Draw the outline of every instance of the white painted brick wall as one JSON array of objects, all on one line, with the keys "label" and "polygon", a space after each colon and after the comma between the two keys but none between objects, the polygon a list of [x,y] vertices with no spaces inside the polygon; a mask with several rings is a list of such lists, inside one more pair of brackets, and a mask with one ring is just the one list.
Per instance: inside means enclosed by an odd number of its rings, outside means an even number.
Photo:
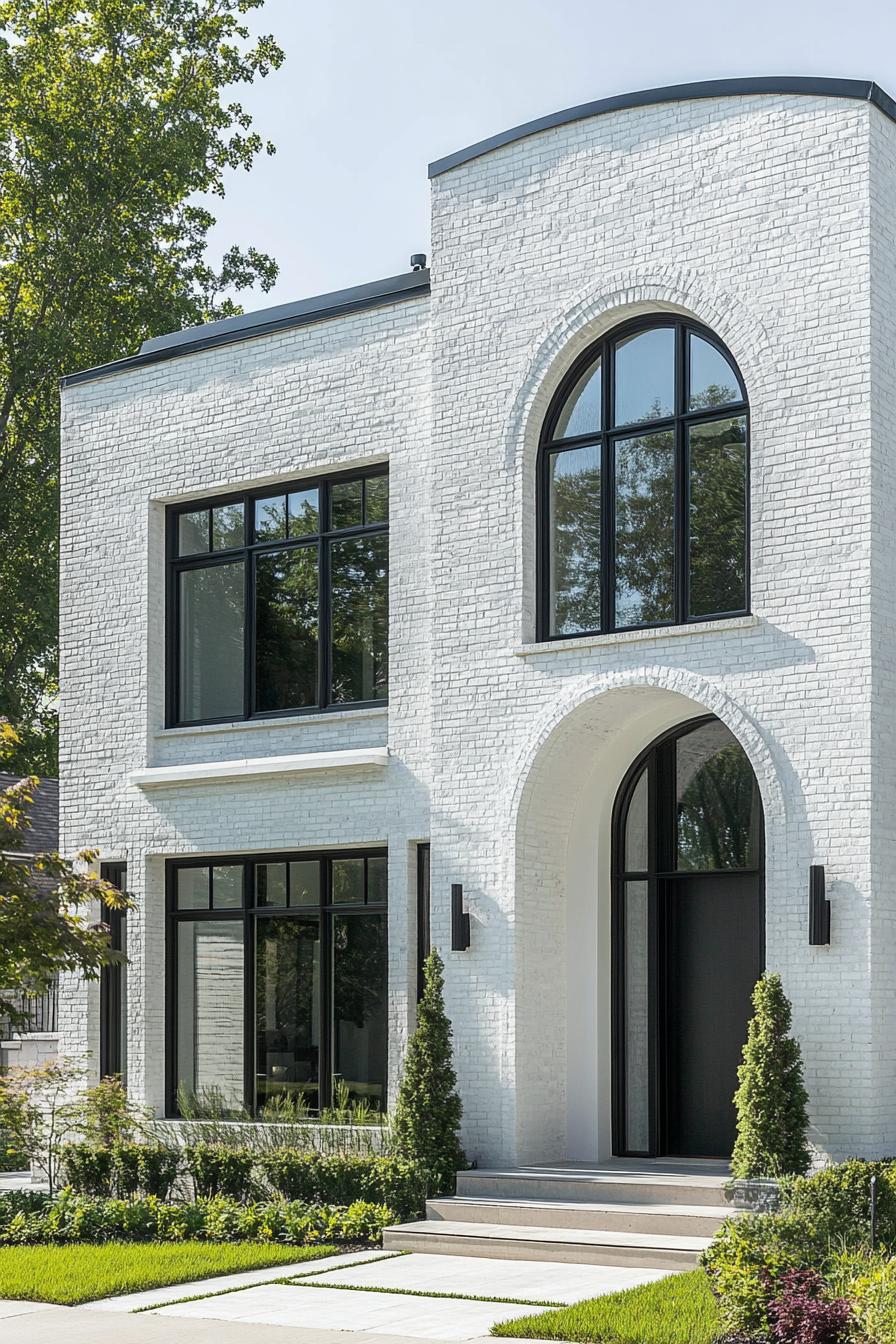
[{"label": "white painted brick wall", "polygon": [[[891,1017],[896,963],[894,701],[892,431],[896,407],[893,349],[896,128],[869,104],[806,97],[756,96],[662,105],[602,115],[508,145],[433,181],[433,295],[71,387],[63,397],[63,844],[97,843],[108,857],[125,858],[141,911],[132,919],[129,1066],[134,1087],[157,1107],[163,1098],[164,856],[385,841],[390,847],[390,1068],[394,1079],[413,1000],[413,840],[432,837],[433,940],[447,949],[449,883],[461,880],[474,918],[471,951],[445,955],[469,1152],[484,1162],[607,1152],[609,815],[616,787],[633,755],[664,727],[705,709],[721,715],[747,748],[767,810],[767,962],[783,972],[803,1046],[817,1147],[836,1156],[896,1148],[896,1074]],[[603,638],[518,656],[534,633],[534,485],[537,432],[550,395],[577,352],[613,324],[659,306],[693,314],[728,343],[746,379],[752,419],[752,622],[639,638]],[[220,730],[162,733],[163,501],[387,457],[392,477],[390,711]],[[125,778],[140,765],[382,744],[393,753],[386,772],[200,786],[141,795]],[[825,863],[833,906],[832,946],[806,945],[807,869]],[[91,992],[70,991],[63,1030],[94,1040]]]}]

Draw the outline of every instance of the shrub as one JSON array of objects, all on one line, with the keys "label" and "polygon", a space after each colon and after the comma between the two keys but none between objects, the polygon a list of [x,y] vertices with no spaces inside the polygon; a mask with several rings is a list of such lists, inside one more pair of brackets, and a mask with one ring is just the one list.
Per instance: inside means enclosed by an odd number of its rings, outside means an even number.
[{"label": "shrub", "polygon": [[405,1217],[422,1212],[427,1194],[428,1173],[417,1164],[396,1157],[356,1155],[326,1155],[282,1149],[264,1154],[257,1163],[273,1189],[289,1200],[303,1200],[321,1203],[350,1204],[358,1200],[389,1205]]},{"label": "shrub", "polygon": [[178,1151],[159,1144],[116,1142],[107,1147],[99,1147],[90,1143],[67,1144],[62,1153],[62,1163],[65,1180],[75,1193],[86,1195],[128,1198],[141,1194],[167,1198],[178,1174],[180,1156]]},{"label": "shrub", "polygon": [[69,1143],[61,1151],[61,1166],[63,1178],[67,1185],[79,1193],[96,1196],[109,1196],[112,1192],[112,1152],[107,1148],[98,1147],[91,1143]]},{"label": "shrub", "polygon": [[779,1344],[846,1344],[851,1335],[853,1312],[849,1302],[842,1298],[826,1296],[826,1283],[816,1270],[807,1269],[791,1271],[783,1275],[779,1283],[776,1297],[769,1303],[768,1314],[772,1337]]},{"label": "shrub", "polygon": [[183,1205],[165,1203],[154,1197],[132,1200],[97,1198],[65,1190],[55,1199],[30,1192],[11,1192],[0,1196],[0,1245],[123,1241],[164,1242],[199,1240],[223,1242],[246,1241],[274,1241],[301,1246],[321,1241],[378,1242],[384,1227],[397,1220],[397,1212],[381,1204],[357,1201],[346,1207],[281,1200],[244,1204],[218,1197]]},{"label": "shrub", "polygon": [[869,1243],[870,1237],[870,1183],[873,1176],[878,1177],[878,1236],[881,1243],[896,1248],[896,1162],[889,1160],[868,1161],[854,1159],[832,1166],[806,1177],[797,1178],[783,1183],[783,1209],[788,1212],[809,1217],[832,1238],[840,1238],[845,1244],[856,1246]]},{"label": "shrub", "polygon": [[807,1171],[811,1158],[806,1139],[808,1124],[807,1107],[808,1097],[803,1084],[802,1062],[799,1044],[790,1034],[791,1006],[784,993],[779,974],[766,974],[758,981],[753,994],[754,1015],[749,1025],[747,1040],[738,1072],[739,1086],[734,1099],[737,1112],[737,1134],[731,1165],[734,1177],[745,1179],[801,1175]]},{"label": "shrub", "polygon": [[129,1143],[142,1129],[150,1113],[147,1108],[141,1106],[132,1101],[118,1076],[106,1076],[96,1085],[87,1089],[72,1105],[72,1120],[75,1127],[83,1134],[85,1139],[97,1145],[107,1147],[117,1143]]},{"label": "shrub", "polygon": [[841,1290],[850,1298],[859,1334],[879,1344],[896,1344],[896,1259],[866,1256],[860,1260],[857,1256],[847,1268],[846,1281]]},{"label": "shrub", "polygon": [[153,1144],[147,1143],[140,1146],[139,1155],[139,1187],[146,1196],[154,1196],[162,1200],[168,1199],[179,1174],[181,1156],[179,1151],[162,1144]]},{"label": "shrub", "polygon": [[417,1025],[409,1040],[393,1121],[393,1150],[397,1156],[427,1169],[432,1175],[435,1193],[454,1190],[456,1172],[468,1165],[458,1137],[462,1108],[456,1089],[456,1075],[452,1063],[451,1024],[445,1013],[443,998],[443,962],[434,948],[427,958],[424,968],[424,991],[417,1010]]},{"label": "shrub", "polygon": [[808,1218],[791,1214],[746,1214],[725,1221],[702,1257],[702,1263],[720,1300],[720,1311],[727,1334],[749,1338],[768,1336],[770,1324],[767,1309],[777,1294],[779,1283],[789,1271],[822,1267],[830,1250],[829,1237]]},{"label": "shrub", "polygon": [[231,1198],[238,1198],[245,1195],[249,1186],[254,1158],[252,1151],[231,1148],[224,1145],[199,1143],[186,1149],[187,1167],[193,1180],[197,1198],[212,1198],[220,1195]]}]

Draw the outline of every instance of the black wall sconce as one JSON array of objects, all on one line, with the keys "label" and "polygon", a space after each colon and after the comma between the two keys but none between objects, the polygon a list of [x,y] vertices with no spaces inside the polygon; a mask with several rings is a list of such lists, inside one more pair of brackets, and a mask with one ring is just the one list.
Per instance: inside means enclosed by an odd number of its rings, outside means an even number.
[{"label": "black wall sconce", "polygon": [[830,945],[830,900],[825,897],[825,868],[821,865],[811,865],[809,871],[809,944],[815,946]]},{"label": "black wall sconce", "polygon": [[470,945],[470,916],[463,908],[463,888],[461,884],[452,884],[451,889],[451,951],[463,951],[468,949]]}]

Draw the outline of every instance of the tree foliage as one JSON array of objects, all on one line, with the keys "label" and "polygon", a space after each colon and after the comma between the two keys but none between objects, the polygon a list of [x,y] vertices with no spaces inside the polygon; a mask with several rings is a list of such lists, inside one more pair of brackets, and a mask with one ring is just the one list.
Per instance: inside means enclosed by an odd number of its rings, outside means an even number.
[{"label": "tree foliage", "polygon": [[417,1009],[417,1025],[409,1040],[393,1121],[393,1142],[396,1155],[418,1163],[429,1171],[436,1185],[436,1192],[453,1191],[456,1172],[467,1164],[458,1136],[462,1107],[456,1088],[456,1074],[452,1062],[451,1024],[445,1013],[443,998],[443,963],[437,950],[432,949],[424,965],[424,992]]},{"label": "tree foliage", "polygon": [[754,1015],[750,1023],[742,1063],[738,1071],[739,1087],[735,1096],[737,1115],[737,1137],[731,1163],[734,1176],[745,1179],[804,1174],[808,1168],[811,1158],[806,1138],[808,1126],[807,1108],[808,1096],[804,1087],[800,1045],[791,1035],[791,1006],[783,990],[780,974],[766,974],[758,981],[753,994]]},{"label": "tree foliage", "polygon": [[261,0],[0,0],[0,537],[0,712],[19,727],[21,740],[14,768],[55,774],[55,728],[59,451],[58,379],[62,374],[132,353],[146,337],[240,311],[226,293],[257,283],[268,290],[277,274],[275,262],[253,248],[229,248],[217,269],[205,258],[208,235],[214,221],[205,201],[223,193],[227,170],[250,167],[259,153],[274,149],[263,141],[231,92],[278,67],[284,56],[271,36],[251,40],[244,18]]},{"label": "tree foliage", "polygon": [[[38,995],[46,991],[60,971],[75,971],[95,980],[105,965],[121,960],[122,954],[111,950],[108,928],[93,921],[100,901],[113,910],[130,908],[130,899],[118,889],[89,871],[97,856],[92,850],[81,851],[75,865],[55,853],[42,853],[25,861],[20,855],[27,850],[27,836],[30,826],[29,811],[38,781],[30,776],[0,792],[0,1016],[16,1026],[27,1026],[28,1016],[19,1006],[19,993]],[[17,737],[7,722],[0,720],[0,763],[17,745]]]}]

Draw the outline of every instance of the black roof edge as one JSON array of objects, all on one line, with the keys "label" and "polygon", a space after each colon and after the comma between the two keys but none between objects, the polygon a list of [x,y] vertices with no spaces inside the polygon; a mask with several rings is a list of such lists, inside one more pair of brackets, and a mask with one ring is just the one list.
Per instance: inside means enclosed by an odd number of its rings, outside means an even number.
[{"label": "black roof edge", "polygon": [[171,359],[335,317],[416,297],[428,293],[430,288],[429,269],[424,269],[353,287],[170,333],[145,341],[138,354],[63,376],[60,381],[63,388]]},{"label": "black roof edge", "polygon": [[580,120],[610,112],[670,102],[759,94],[788,94],[870,101],[892,120],[896,121],[896,102],[874,82],[826,77],[773,76],[720,79],[668,86],[616,95],[556,112],[504,131],[432,162],[429,166],[429,178],[434,178],[492,151],[535,134]]}]

